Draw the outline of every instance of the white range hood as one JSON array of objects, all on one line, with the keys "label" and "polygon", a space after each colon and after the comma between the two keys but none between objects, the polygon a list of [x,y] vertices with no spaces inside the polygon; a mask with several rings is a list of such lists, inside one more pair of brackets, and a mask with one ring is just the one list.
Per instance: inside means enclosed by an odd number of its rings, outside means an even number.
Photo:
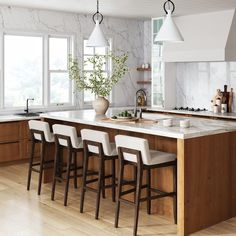
[{"label": "white range hood", "polygon": [[178,43],[165,43],[163,49],[163,61],[168,62],[183,62],[206,61],[236,61],[236,18],[235,9],[231,10],[194,15],[181,16],[175,18],[175,21],[182,34],[184,38],[184,42]]}]

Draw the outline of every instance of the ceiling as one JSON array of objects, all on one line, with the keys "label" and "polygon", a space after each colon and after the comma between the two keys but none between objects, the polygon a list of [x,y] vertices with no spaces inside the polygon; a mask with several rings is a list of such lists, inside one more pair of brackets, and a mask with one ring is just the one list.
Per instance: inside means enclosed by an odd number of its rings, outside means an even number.
[{"label": "ceiling", "polygon": [[[164,12],[162,7],[165,0],[100,0],[100,12],[105,16],[125,17],[132,18],[147,18],[163,16]],[[0,0],[0,5],[15,6],[27,7],[41,9],[47,9],[63,11],[82,13],[94,13],[96,9],[96,0]],[[236,0],[173,0],[176,6],[175,15],[183,15],[200,13],[213,11],[217,11],[229,9],[236,8]]]}]

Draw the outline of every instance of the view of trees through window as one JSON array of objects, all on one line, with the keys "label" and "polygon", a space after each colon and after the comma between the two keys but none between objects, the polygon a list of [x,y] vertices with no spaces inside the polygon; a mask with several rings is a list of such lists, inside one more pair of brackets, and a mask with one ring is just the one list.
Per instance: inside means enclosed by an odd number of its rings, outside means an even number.
[{"label": "view of trees through window", "polygon": [[25,102],[27,98],[34,98],[34,105],[42,105],[43,66],[43,37],[22,36],[10,35],[5,35],[4,38],[4,107],[16,107],[25,106]]},{"label": "view of trees through window", "polygon": [[50,87],[50,102],[51,104],[62,103],[68,103],[70,102],[71,92],[70,94],[71,89],[70,82],[68,74],[68,56],[69,52],[68,43],[69,38],[60,38],[50,37],[49,40],[49,65]]},{"label": "view of trees through window", "polygon": [[[70,38],[66,37],[48,36],[49,35],[35,36],[16,35],[4,34],[4,55],[3,59],[4,65],[4,101],[3,103],[5,108],[16,108],[25,106],[26,98],[35,98],[31,105],[36,106],[45,106],[61,104],[72,104],[72,89],[71,82],[68,75],[68,55],[70,52]],[[46,53],[45,48],[49,50]]]},{"label": "view of trees through window", "polygon": [[[97,55],[106,55],[108,52],[109,48],[103,47],[89,47],[86,45],[88,40],[84,40],[84,56],[83,60],[85,61],[90,57],[96,54]],[[84,102],[86,103],[93,101],[95,97],[95,95],[89,91],[84,91]],[[94,64],[89,63],[85,63],[87,64],[84,64],[83,72],[86,73],[92,72],[94,70],[93,65]],[[110,61],[106,61],[106,62],[103,69],[104,70],[104,74],[107,75],[110,73]]]}]

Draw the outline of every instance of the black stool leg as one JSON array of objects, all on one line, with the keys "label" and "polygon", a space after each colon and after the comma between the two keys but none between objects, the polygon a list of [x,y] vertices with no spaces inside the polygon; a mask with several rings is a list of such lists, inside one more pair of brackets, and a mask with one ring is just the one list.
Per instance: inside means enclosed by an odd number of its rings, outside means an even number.
[{"label": "black stool leg", "polygon": [[[134,167],[133,172],[133,181],[136,182],[137,180],[137,166],[133,165],[133,169]],[[135,203],[136,195],[136,190],[134,193],[134,201]]]},{"label": "black stool leg", "polygon": [[81,192],[80,207],[80,213],[83,213],[84,201],[85,194],[86,188],[86,180],[88,168],[88,164],[89,160],[88,152],[86,151],[84,151],[84,155],[83,172],[82,181]]},{"label": "black stool leg", "polygon": [[40,195],[41,191],[42,178],[43,174],[44,161],[45,149],[45,144],[42,140],[41,147],[41,154],[40,163],[39,176],[38,191],[38,195]]},{"label": "black stool leg", "polygon": [[78,188],[77,183],[77,157],[76,152],[73,152],[74,166],[74,188]]},{"label": "black stool leg", "polygon": [[112,201],[115,202],[116,196],[116,183],[115,181],[116,175],[115,160],[116,159],[112,159]]},{"label": "black stool leg", "polygon": [[54,144],[56,145],[55,156],[54,163],[53,178],[52,190],[51,195],[51,200],[54,200],[55,193],[56,181],[57,181],[56,178],[59,171],[60,153],[60,147],[58,143]]},{"label": "black stool leg", "polygon": [[146,176],[147,174],[146,178],[147,176],[147,213],[150,214],[151,214],[151,198],[150,200],[151,194],[151,189],[150,191],[151,185],[151,170],[149,169],[147,169]]},{"label": "black stool leg", "polygon": [[115,220],[115,226],[117,229],[119,220],[120,206],[120,201],[122,189],[123,180],[124,176],[124,165],[122,160],[120,164],[119,172],[118,181],[118,191],[117,195],[118,194],[116,202]]},{"label": "black stool leg", "polygon": [[71,169],[72,157],[72,151],[69,147],[68,152],[68,160],[67,165],[66,180],[65,192],[64,199],[64,206],[67,206],[68,192],[69,188],[70,174]]},{"label": "black stool leg", "polygon": [[174,189],[175,195],[173,197],[173,205],[174,221],[176,225],[177,223],[177,166],[175,166],[177,165],[173,166],[173,179]]},{"label": "black stool leg", "polygon": [[102,174],[101,172],[102,175],[101,180],[102,178],[101,187],[100,185],[102,192],[102,197],[105,198],[106,197],[105,190],[105,177],[104,179],[105,173],[105,163],[103,160],[102,166],[103,164],[102,169]]},{"label": "black stool leg", "polygon": [[136,191],[135,208],[135,214],[133,234],[135,236],[137,235],[138,220],[139,216],[140,198],[141,196],[142,178],[143,174],[143,170],[139,165],[137,173],[137,182]]},{"label": "black stool leg", "polygon": [[33,160],[34,156],[35,144],[34,140],[32,141],[31,152],[29,162],[28,178],[27,183],[27,189],[29,192],[30,188],[31,179],[32,169]]},{"label": "black stool leg", "polygon": [[103,158],[100,157],[99,160],[99,171],[98,180],[97,193],[96,204],[95,219],[98,219],[99,213],[100,203],[101,191],[104,187],[103,180],[104,182],[104,162]]}]

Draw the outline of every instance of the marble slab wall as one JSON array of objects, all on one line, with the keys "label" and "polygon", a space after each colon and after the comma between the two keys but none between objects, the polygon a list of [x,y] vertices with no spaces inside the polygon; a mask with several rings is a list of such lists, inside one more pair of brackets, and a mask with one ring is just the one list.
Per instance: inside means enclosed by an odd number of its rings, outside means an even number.
[{"label": "marble slab wall", "polygon": [[[144,33],[143,52],[144,52],[142,64],[145,63],[145,64],[147,63],[151,65],[151,37],[152,39],[151,30],[151,20],[145,20],[144,23],[143,28],[144,26]],[[140,84],[139,87],[139,89],[143,89],[146,93],[147,97],[147,105],[151,105],[151,84]],[[139,72],[138,79],[139,80],[150,80],[152,75],[151,76],[151,71],[146,71],[142,72]],[[139,66],[141,66],[140,64]]]},{"label": "marble slab wall", "polygon": [[[1,6],[0,9],[0,30],[11,30],[29,32],[66,33],[74,34],[75,38],[75,50],[78,57],[81,57],[82,53],[83,45],[82,46],[83,39],[88,37],[94,28],[94,24],[90,15],[44,10],[40,10],[24,8]],[[113,100],[115,105],[123,106],[134,105],[134,97],[138,87],[136,82],[139,75],[136,69],[137,66],[143,63],[144,51],[144,22],[141,20],[113,18],[104,16],[104,20],[101,26],[106,36],[112,38],[112,47],[114,52],[122,51],[123,52],[128,52],[129,56],[128,63],[130,70],[125,77],[115,87],[113,93]],[[82,104],[80,100],[80,96],[78,94],[76,103],[78,106]]]},{"label": "marble slab wall", "polygon": [[[209,110],[211,109],[211,101],[216,92],[219,87],[223,91],[224,85],[228,85],[228,89],[233,88],[236,93],[236,62],[210,62],[202,63],[204,62],[198,63],[177,63],[177,84],[176,88],[177,100],[177,106],[183,106],[205,108]],[[235,97],[234,95],[233,110],[236,111],[236,106]]]}]

